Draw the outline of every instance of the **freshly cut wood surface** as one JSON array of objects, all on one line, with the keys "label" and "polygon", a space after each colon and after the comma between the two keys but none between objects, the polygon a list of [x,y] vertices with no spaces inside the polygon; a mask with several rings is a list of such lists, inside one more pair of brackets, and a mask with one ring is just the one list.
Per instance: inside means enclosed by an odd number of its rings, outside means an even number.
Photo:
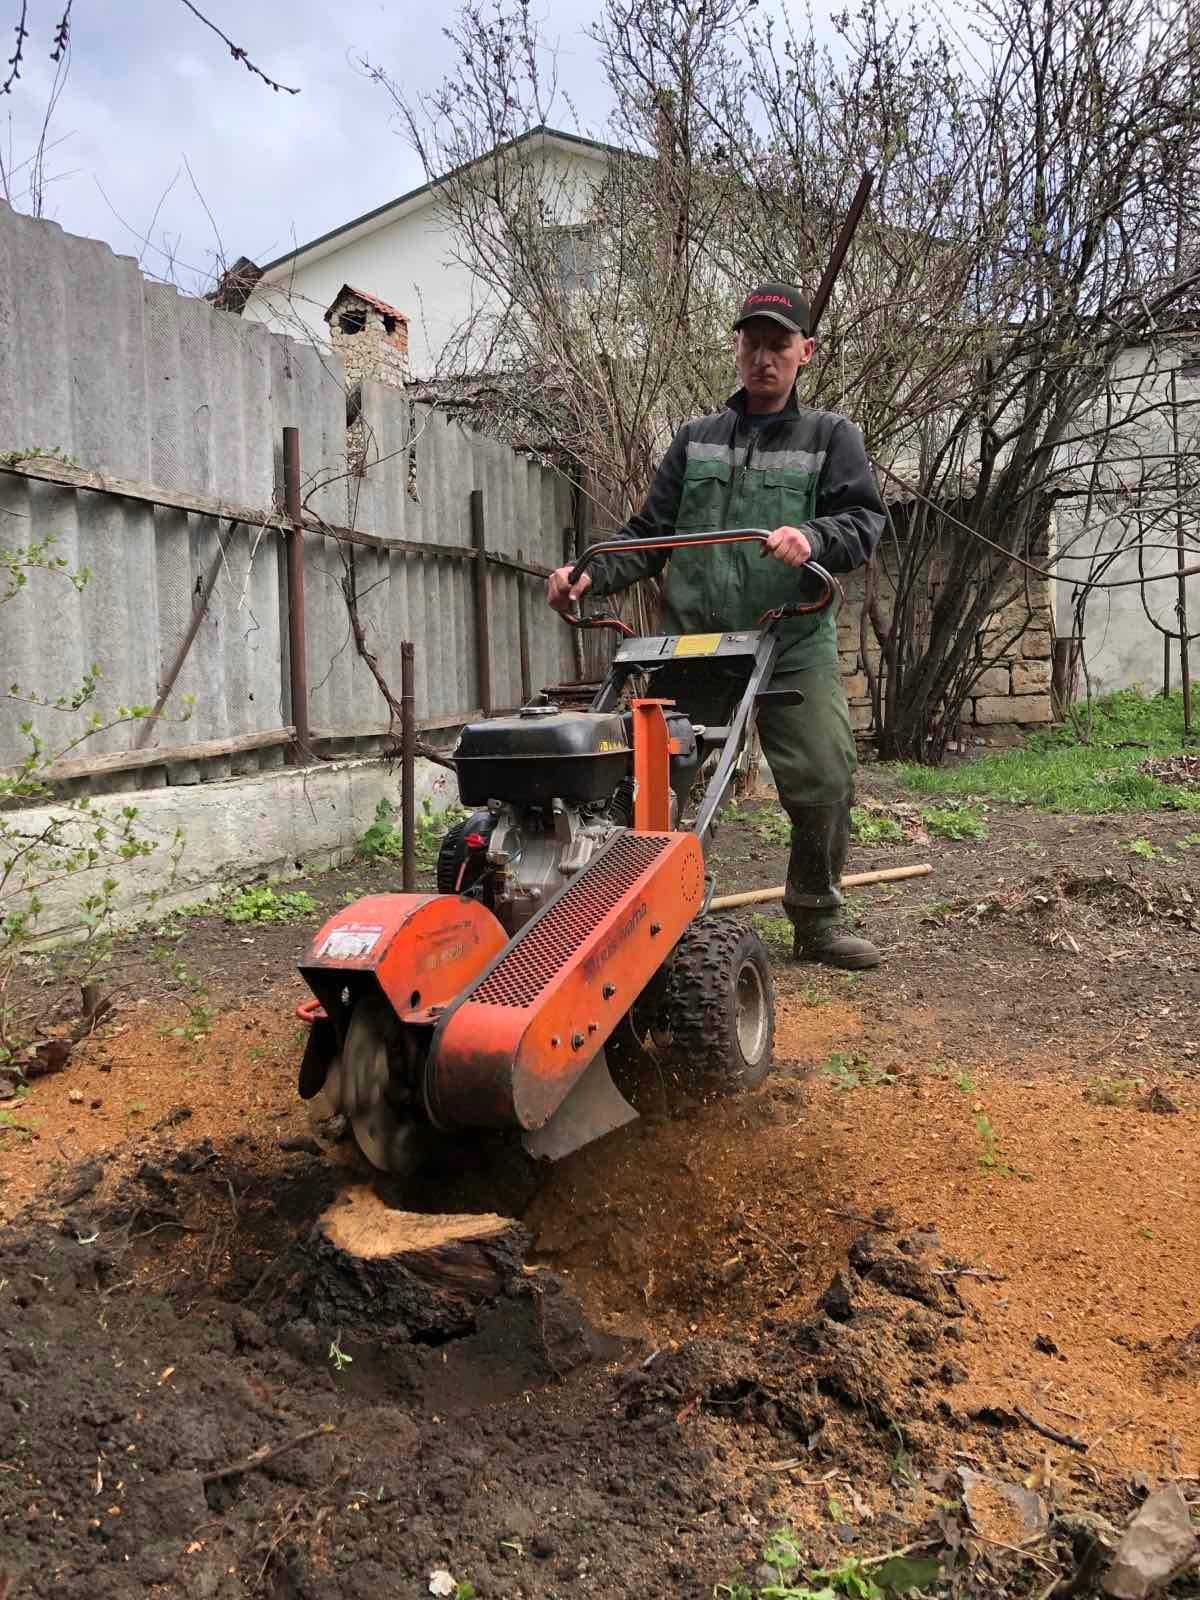
[{"label": "freshly cut wood surface", "polygon": [[516,1226],[513,1220],[496,1214],[430,1214],[390,1209],[371,1188],[361,1187],[346,1191],[323,1213],[317,1224],[330,1244],[362,1259],[381,1259],[438,1253],[445,1247],[472,1241],[482,1242],[504,1236]]}]

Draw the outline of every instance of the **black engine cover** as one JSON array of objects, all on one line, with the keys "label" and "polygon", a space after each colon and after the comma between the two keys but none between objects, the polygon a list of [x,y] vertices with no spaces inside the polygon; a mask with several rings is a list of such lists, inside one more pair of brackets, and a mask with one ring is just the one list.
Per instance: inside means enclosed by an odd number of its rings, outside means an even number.
[{"label": "black engine cover", "polygon": [[465,726],[453,755],[463,804],[484,806],[490,799],[529,805],[547,804],[554,799],[575,804],[603,801],[632,769],[632,753],[624,720],[619,712],[562,712],[552,708],[534,708],[523,713]]}]

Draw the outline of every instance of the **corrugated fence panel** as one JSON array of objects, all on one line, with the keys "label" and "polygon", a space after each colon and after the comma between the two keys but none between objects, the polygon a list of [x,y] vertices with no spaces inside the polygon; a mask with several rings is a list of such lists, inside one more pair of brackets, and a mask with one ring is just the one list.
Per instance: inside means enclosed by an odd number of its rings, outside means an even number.
[{"label": "corrugated fence panel", "polygon": [[[282,505],[282,428],[299,428],[304,506],[330,523],[395,538],[460,547],[471,545],[470,493],[481,490],[488,550],[548,567],[560,564],[571,489],[562,476],[378,382],[360,386],[371,463],[362,477],[349,475],[345,394],[340,360],[323,347],[297,344],[142,277],[135,262],[50,224],[16,215],[0,202],[0,451],[51,450],[100,473],[269,511]],[[71,694],[94,664],[102,669],[97,708],[151,702],[186,636],[202,586],[217,571],[211,600],[152,744],[158,748],[268,731],[289,721],[285,543],[280,534],[111,495],[0,475],[0,544],[16,548],[53,535],[55,554],[92,575],[80,591],[57,572],[32,571],[26,590],[0,609],[0,669],[6,679],[48,698]],[[387,706],[351,635],[343,588],[351,569],[367,643],[398,698],[401,640],[416,644],[418,719],[448,722],[481,706],[474,562],[457,557],[376,551],[310,533],[304,535],[310,723],[337,736],[365,735],[387,723]],[[498,710],[520,701],[519,594],[525,592],[532,690],[572,675],[569,631],[545,612],[543,580],[488,563],[492,699]],[[20,706],[0,705],[0,764],[24,755]],[[129,749],[138,730],[123,725],[87,741],[87,755]],[[65,714],[54,730],[59,745],[83,727],[83,714]]]}]

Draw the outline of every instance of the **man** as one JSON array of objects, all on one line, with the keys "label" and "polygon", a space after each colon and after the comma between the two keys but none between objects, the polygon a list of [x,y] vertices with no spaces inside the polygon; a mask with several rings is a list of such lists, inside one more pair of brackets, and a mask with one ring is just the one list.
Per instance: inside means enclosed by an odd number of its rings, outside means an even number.
[{"label": "man", "polygon": [[[871,559],[886,519],[860,431],[839,415],[799,407],[795,391],[797,373],[814,354],[808,306],[796,286],[768,282],[748,294],[734,324],[734,359],[741,386],[720,412],[687,422],[671,442],[641,510],[617,536],[629,538],[737,527],[773,529],[765,547],[745,543],[670,553],[663,603],[663,631],[683,634],[751,628],[766,609],[813,593],[799,570],[811,558],[835,573],[848,573]],[[759,738],[793,831],[784,908],[794,927],[794,957],[854,970],[878,966],[877,947],[839,927],[839,881],[847,854],[856,750],[840,676],[835,619],[832,612],[785,621],[772,687],[801,691],[803,704],[759,708]],[[608,595],[664,568],[663,552],[602,557],[572,586],[567,565],[551,574],[548,604],[565,613],[586,591]]]}]

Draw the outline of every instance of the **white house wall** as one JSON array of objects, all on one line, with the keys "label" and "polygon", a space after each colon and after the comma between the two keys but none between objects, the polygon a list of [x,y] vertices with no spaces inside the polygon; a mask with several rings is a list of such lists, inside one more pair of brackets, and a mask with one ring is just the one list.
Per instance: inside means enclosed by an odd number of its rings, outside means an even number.
[{"label": "white house wall", "polygon": [[[305,254],[285,276],[256,287],[243,314],[279,332],[328,343],[324,312],[345,283],[385,300],[409,317],[409,364],[413,377],[430,377],[441,369],[443,352],[468,320],[485,308],[494,288],[458,263],[449,219],[434,195],[413,202],[396,217],[359,236],[333,240]],[[578,218],[589,189],[604,173],[604,160],[585,151],[575,154],[552,146],[526,157],[543,164],[546,188],[554,212],[564,223]]]},{"label": "white house wall", "polygon": [[440,354],[457,328],[478,308],[486,289],[470,272],[453,261],[453,244],[435,205],[431,203],[313,260],[301,260],[284,283],[260,286],[247,303],[244,316],[263,322],[274,331],[327,344],[329,335],[323,314],[345,283],[383,299],[408,316],[410,369],[414,377],[430,376],[437,370]]},{"label": "white house wall", "polygon": [[[1084,652],[1091,686],[1096,693],[1137,685],[1149,691],[1163,687],[1163,640],[1146,613],[1174,632],[1177,583],[1169,580],[1093,592],[1086,606]],[[1101,501],[1076,495],[1058,502],[1059,545],[1064,557],[1058,570],[1056,627],[1061,636],[1074,632],[1075,578],[1088,577],[1097,556],[1130,543],[1136,532],[1136,517],[1111,498]],[[1113,376],[1114,403],[1119,410],[1168,400],[1170,367],[1187,368],[1177,379],[1181,450],[1200,450],[1200,342],[1199,338],[1156,359],[1146,349],[1129,352]],[[1167,547],[1143,550],[1141,570],[1135,549],[1119,555],[1100,575],[1107,583],[1174,571],[1178,563],[1175,552],[1176,522],[1173,505],[1169,514],[1143,535],[1146,544]],[[1166,405],[1131,432],[1147,457],[1171,451],[1173,434]],[[1200,530],[1200,506],[1184,492],[1185,564],[1196,564]],[[1189,629],[1200,630],[1200,577],[1186,580]],[[1179,687],[1179,646],[1171,644],[1172,684]],[[1132,485],[1139,478],[1137,462],[1122,464],[1120,471]],[[1200,639],[1192,645],[1192,671],[1200,667]]]}]

